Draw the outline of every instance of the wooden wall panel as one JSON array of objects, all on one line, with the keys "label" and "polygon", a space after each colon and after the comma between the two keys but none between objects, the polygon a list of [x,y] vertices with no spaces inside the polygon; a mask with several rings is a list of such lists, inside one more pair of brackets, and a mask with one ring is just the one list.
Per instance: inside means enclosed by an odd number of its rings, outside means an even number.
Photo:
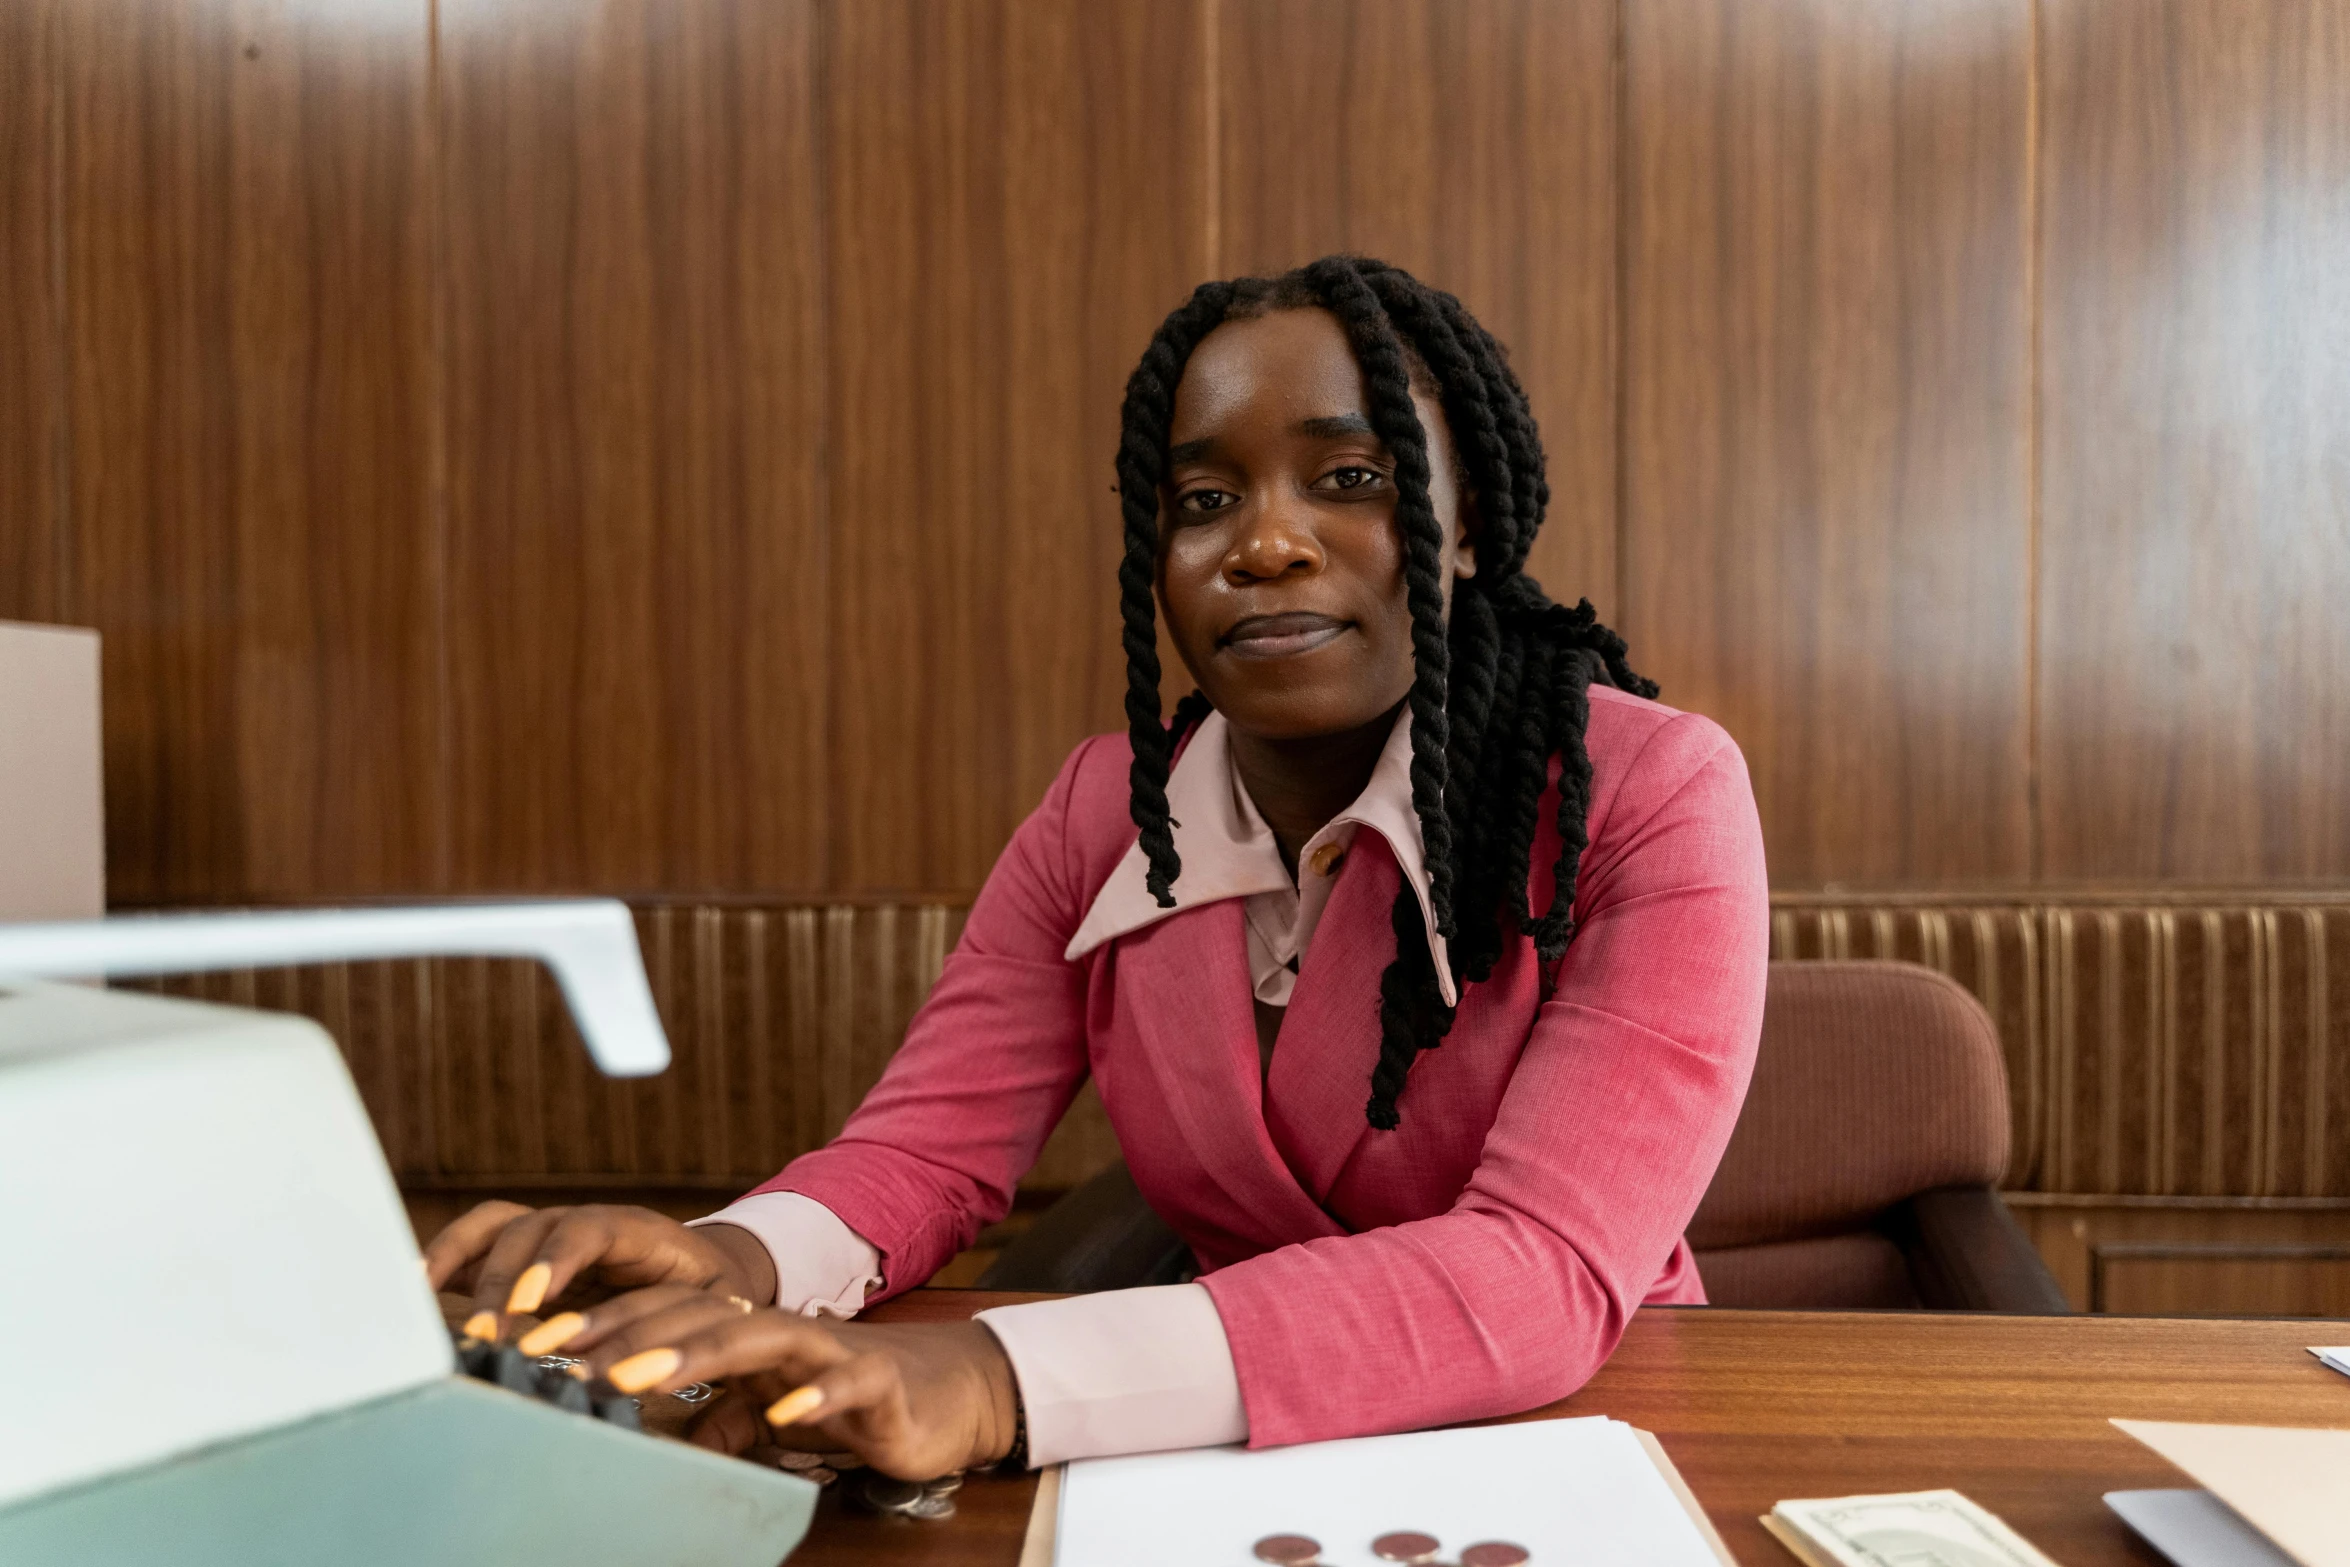
[{"label": "wooden wall panel", "polygon": [[515,0],[443,0],[441,145],[448,286],[451,883],[458,888],[814,889],[825,877],[826,670],[831,653],[821,459],[826,432],[812,0],[610,0],[588,7]]},{"label": "wooden wall panel", "polygon": [[2026,876],[2029,659],[2027,153],[2031,35],[2027,0],[1625,0],[1623,344],[1625,632],[1668,700],[1715,716],[1740,740],[1754,777],[1775,883],[1934,884]]},{"label": "wooden wall panel", "polygon": [[831,886],[861,894],[974,888],[1079,737],[1120,724],[1115,574],[1120,535],[1112,465],[1122,384],[1159,320],[1205,271],[1197,9],[1153,0],[863,0],[828,10],[825,52],[835,645],[831,778],[835,805]]},{"label": "wooden wall panel", "polygon": [[59,72],[57,0],[0,6],[0,277],[8,281],[0,291],[0,618],[59,619],[65,549],[60,468],[64,412],[54,189],[59,171],[57,125]]},{"label": "wooden wall panel", "polygon": [[62,8],[64,170],[61,244],[68,315],[72,590],[60,615],[104,632],[110,893],[117,903],[200,901],[420,889],[435,884],[436,616],[427,460],[431,381],[423,136],[430,50],[427,0],[380,0],[368,5],[127,2]]},{"label": "wooden wall panel", "polygon": [[1611,621],[1617,609],[1613,316],[1615,305],[1614,4],[1609,0],[1222,0],[1213,39],[1220,153],[1215,274],[1281,270],[1338,250],[1376,255],[1456,294],[1510,349],[1544,436],[1554,497],[1528,570],[1564,602],[1588,596]]},{"label": "wooden wall panel", "polygon": [[2076,1310],[2149,1315],[2340,1316],[2350,1309],[2350,1200],[2122,1196],[2112,1197],[2009,1193],[2007,1202]]},{"label": "wooden wall panel", "polygon": [[2277,879],[2350,877],[2350,397],[2350,11],[2334,0],[2166,0],[2133,5],[2052,0],[2044,7],[2042,681],[2045,869],[2053,877]]}]

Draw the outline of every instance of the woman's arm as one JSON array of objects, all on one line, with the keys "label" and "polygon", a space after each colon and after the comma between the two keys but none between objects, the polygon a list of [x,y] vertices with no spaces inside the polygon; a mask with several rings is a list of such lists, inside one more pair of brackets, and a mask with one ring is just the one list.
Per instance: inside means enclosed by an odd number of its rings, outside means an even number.
[{"label": "woman's arm", "polygon": [[1659,729],[1627,772],[1580,877],[1579,924],[1468,1185],[1450,1212],[1437,1217],[1283,1248],[1206,1275],[1233,1351],[1254,1447],[1414,1428],[1532,1408],[1573,1391],[1610,1355],[1629,1317],[1670,1259],[1710,1180],[1737,1116],[1758,1042],[1768,946],[1767,888],[1760,835],[1743,761],[1724,733],[1686,714]]},{"label": "woman's arm", "polygon": [[881,1252],[884,1282],[877,1300],[921,1283],[1009,1209],[1014,1189],[1075,1095],[1087,1072],[1083,970],[1062,956],[1086,904],[1086,879],[1069,820],[1076,779],[1097,742],[1088,741],[1071,756],[1044,800],[1016,832],[976,900],[963,935],[885,1072],[833,1142],[798,1159],[752,1194],[795,1191],[820,1203]]},{"label": "woman's arm", "polygon": [[[1082,973],[1061,956],[1085,905],[1089,867],[1071,831],[1072,797],[1083,766],[1124,768],[1122,749],[1100,756],[1090,740],[1074,751],[1044,799],[1014,836],[977,899],[961,940],[883,1077],[834,1143],[796,1161],[753,1193],[801,1192],[881,1253],[886,1295],[919,1283],[1009,1208],[1012,1189],[1080,1086],[1086,1071]],[[848,1275],[811,1284],[805,1257],[772,1257],[762,1237],[788,1230],[774,1223],[705,1222],[689,1228],[649,1210],[605,1206],[539,1210],[488,1202],[448,1226],[427,1251],[434,1287],[461,1289],[475,1296],[475,1319],[486,1337],[501,1332],[500,1316],[593,1302],[621,1290],[676,1283],[767,1304],[784,1275],[800,1298],[862,1293]]]}]

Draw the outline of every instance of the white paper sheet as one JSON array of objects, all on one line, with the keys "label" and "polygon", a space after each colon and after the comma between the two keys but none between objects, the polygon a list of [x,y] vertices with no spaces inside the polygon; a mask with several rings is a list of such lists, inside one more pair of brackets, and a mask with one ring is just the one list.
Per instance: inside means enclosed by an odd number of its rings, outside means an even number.
[{"label": "white paper sheet", "polygon": [[1535,1562],[1574,1562],[1594,1567],[1718,1567],[1718,1561],[1628,1425],[1598,1417],[1339,1441],[1255,1452],[1224,1448],[1070,1463],[1063,1483],[1055,1567],[1252,1567],[1254,1541],[1281,1532],[1318,1539],[1330,1567],[1380,1567],[1369,1546],[1381,1534],[1408,1529],[1437,1536],[1448,1560],[1476,1541],[1505,1540],[1528,1548]]},{"label": "white paper sheet", "polygon": [[2208,1491],[2180,1489],[2106,1492],[2104,1500],[2126,1523],[2178,1567],[2293,1567],[2292,1559]]},{"label": "white paper sheet", "polygon": [[2308,1351],[2330,1368],[2350,1377],[2350,1346],[2329,1346],[2325,1347],[2311,1346]]}]

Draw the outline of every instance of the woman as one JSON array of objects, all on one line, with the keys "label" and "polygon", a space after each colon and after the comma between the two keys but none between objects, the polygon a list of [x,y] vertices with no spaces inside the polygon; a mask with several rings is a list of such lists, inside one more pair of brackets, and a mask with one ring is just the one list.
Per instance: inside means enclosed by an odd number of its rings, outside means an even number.
[{"label": "woman", "polygon": [[[628,1391],[729,1380],[699,1440],[852,1449],[893,1475],[1245,1439],[1259,1446],[1427,1426],[1519,1410],[1564,1396],[1602,1364],[1636,1306],[1704,1298],[1683,1234],[1737,1117],[1759,1030],[1768,934],[1763,854],[1743,760],[1718,726],[1659,705],[1587,605],[1555,606],[1521,570],[1549,496],[1535,424],[1500,347],[1456,301],[1379,262],[1333,257],[1277,279],[1205,284],[1161,326],[1127,389],[1120,460],[1128,735],[1083,743],[1006,850],[900,1053],[838,1139],[695,1228],[634,1209],[476,1209],[430,1248],[435,1285],[469,1279],[484,1336],[567,1292],[585,1302],[525,1335],[525,1349],[580,1354]],[[826,1321],[921,1282],[995,1218],[1089,1072],[1142,1192],[1196,1253],[1198,1282],[1000,1309],[954,1326]],[[1153,597],[1199,690],[1161,724]]]}]

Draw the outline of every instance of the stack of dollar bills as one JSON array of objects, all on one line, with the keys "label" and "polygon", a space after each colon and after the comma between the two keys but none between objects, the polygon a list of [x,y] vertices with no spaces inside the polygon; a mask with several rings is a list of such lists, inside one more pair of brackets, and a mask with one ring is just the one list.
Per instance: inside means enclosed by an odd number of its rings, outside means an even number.
[{"label": "stack of dollar bills", "polygon": [[1808,1567],[2055,1567],[2054,1563],[2002,1521],[1954,1489],[1910,1493],[1779,1502],[1760,1522]]}]

